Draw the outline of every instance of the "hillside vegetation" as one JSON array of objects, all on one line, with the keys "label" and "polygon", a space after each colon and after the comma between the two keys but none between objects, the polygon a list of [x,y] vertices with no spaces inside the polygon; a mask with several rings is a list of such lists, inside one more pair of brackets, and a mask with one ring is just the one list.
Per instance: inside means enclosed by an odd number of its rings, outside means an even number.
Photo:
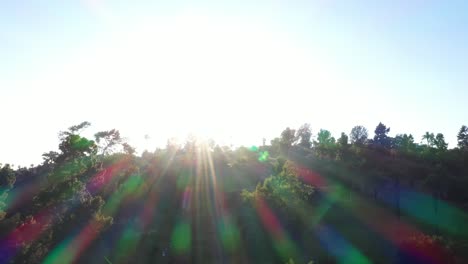
[{"label": "hillside vegetation", "polygon": [[444,135],[426,132],[421,138],[402,133],[393,138],[387,135],[391,129],[380,122],[371,136],[365,127],[357,126],[335,138],[325,129],[313,134],[310,125],[305,124],[296,130],[287,128],[276,138],[259,146],[233,148],[191,137],[181,145],[170,139],[166,147],[136,155],[134,148],[127,143],[116,129],[96,133],[92,140],[79,134],[91,124],[84,122],[60,133],[58,151],[43,153],[44,162],[40,165],[16,168],[8,164],[0,165],[0,263],[468,263],[468,128],[463,125],[457,136],[458,146],[448,150]]}]

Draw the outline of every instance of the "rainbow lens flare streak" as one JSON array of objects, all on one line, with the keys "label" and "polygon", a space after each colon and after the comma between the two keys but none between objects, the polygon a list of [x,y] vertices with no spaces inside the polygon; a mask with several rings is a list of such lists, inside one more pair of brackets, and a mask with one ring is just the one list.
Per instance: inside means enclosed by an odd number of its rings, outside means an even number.
[{"label": "rainbow lens flare streak", "polygon": [[320,225],[316,227],[315,232],[317,236],[322,244],[336,259],[338,263],[366,264],[370,264],[372,262],[364,256],[364,255],[330,227],[326,225]]}]

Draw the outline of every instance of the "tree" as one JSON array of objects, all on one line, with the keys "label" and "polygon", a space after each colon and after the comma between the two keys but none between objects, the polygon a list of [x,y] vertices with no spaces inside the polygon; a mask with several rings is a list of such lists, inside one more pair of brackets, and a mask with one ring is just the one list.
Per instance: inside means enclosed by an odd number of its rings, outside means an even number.
[{"label": "tree", "polygon": [[281,133],[280,144],[280,150],[283,155],[287,155],[289,151],[289,150],[296,140],[295,134],[295,130],[288,127]]},{"label": "tree", "polygon": [[394,140],[395,146],[398,150],[405,152],[411,152],[415,151],[416,147],[416,144],[414,143],[414,139],[412,135],[410,133],[409,135],[405,134],[397,134]]},{"label": "tree", "polygon": [[280,159],[274,175],[272,175],[264,180],[263,183],[259,183],[254,191],[250,192],[244,189],[241,194],[244,200],[253,201],[259,198],[264,199],[277,210],[285,211],[289,212],[286,215],[292,216],[299,209],[303,207],[314,191],[314,187],[305,183],[299,178],[300,174],[301,168],[289,161]]},{"label": "tree", "polygon": [[359,125],[352,128],[350,135],[350,139],[352,144],[361,144],[361,145],[365,143],[368,137],[368,132],[366,128],[362,126]]},{"label": "tree", "polygon": [[16,180],[16,177],[14,171],[10,166],[9,164],[5,164],[2,168],[0,163],[0,190],[12,188]]},{"label": "tree", "polygon": [[123,143],[123,138],[121,138],[120,133],[118,130],[114,129],[107,131],[102,131],[95,134],[95,139],[99,146],[100,151],[101,149],[101,154],[104,155],[108,153],[113,151],[115,146],[116,146]]},{"label": "tree", "polygon": [[269,153],[273,156],[278,156],[281,152],[281,139],[277,137],[270,141]]},{"label": "tree", "polygon": [[426,146],[431,147],[433,147],[435,144],[435,138],[434,133],[431,133],[427,132],[423,135],[422,140],[426,140]]},{"label": "tree", "polygon": [[331,135],[330,131],[323,129],[321,129],[317,135],[317,141],[314,142],[314,145],[318,146],[329,147],[335,144],[335,138],[331,136]]},{"label": "tree", "polygon": [[86,121],[85,121],[81,123],[80,124],[69,127],[68,132],[61,132],[66,134],[68,133],[75,134],[79,134],[79,133],[81,130],[86,128],[90,126],[91,124],[90,122]]},{"label": "tree", "polygon": [[457,144],[460,149],[464,150],[468,150],[468,127],[464,125],[460,128],[459,134],[458,132],[457,138],[458,144]]},{"label": "tree", "polygon": [[42,156],[44,161],[44,164],[52,164],[56,161],[59,156],[59,153],[55,151],[50,151],[46,153],[45,152]]},{"label": "tree", "polygon": [[[63,131],[59,133],[60,144],[59,145],[59,150],[62,152],[57,156],[55,158],[55,162],[59,163],[62,162],[75,159],[81,157],[92,154],[95,154],[97,150],[97,146],[93,140],[88,140],[87,138],[79,136],[79,132],[90,125],[90,123],[85,121],[80,124],[75,126],[71,126],[67,131]],[[49,152],[52,158],[55,154]]]},{"label": "tree", "polygon": [[376,128],[375,130],[375,134],[373,142],[375,144],[381,146],[385,148],[390,148],[391,146],[391,140],[387,135],[390,130],[390,128],[388,128],[383,124],[380,122]]},{"label": "tree", "polygon": [[306,123],[299,128],[296,133],[296,138],[299,139],[299,143],[298,145],[305,148],[310,148],[311,146],[311,138],[312,134],[310,126],[310,124]]},{"label": "tree", "polygon": [[335,155],[334,150],[335,152],[335,146],[336,141],[334,137],[332,137],[330,131],[323,129],[321,129],[317,135],[317,140],[314,141],[315,152],[320,156],[325,156],[334,157]]},{"label": "tree", "polygon": [[6,164],[2,167],[0,163],[0,221],[4,219],[6,212],[2,210],[5,208],[6,204],[5,202],[8,197],[8,192],[13,186],[16,180],[16,178],[15,171],[11,168],[9,164]]},{"label": "tree", "polygon": [[122,144],[124,152],[125,153],[128,155],[134,155],[134,154],[136,151],[134,147],[133,147],[127,143],[124,143]]},{"label": "tree", "polygon": [[348,140],[348,136],[343,132],[342,132],[340,137],[337,141],[338,146],[338,150],[336,158],[337,160],[341,160],[346,157],[347,157],[349,147]]},{"label": "tree", "polygon": [[338,140],[338,144],[342,147],[346,147],[348,144],[348,136],[343,132],[342,131],[340,138]]},{"label": "tree", "polygon": [[435,138],[434,143],[435,145],[438,150],[443,151],[447,150],[448,145],[445,141],[444,136],[442,133],[438,133]]}]

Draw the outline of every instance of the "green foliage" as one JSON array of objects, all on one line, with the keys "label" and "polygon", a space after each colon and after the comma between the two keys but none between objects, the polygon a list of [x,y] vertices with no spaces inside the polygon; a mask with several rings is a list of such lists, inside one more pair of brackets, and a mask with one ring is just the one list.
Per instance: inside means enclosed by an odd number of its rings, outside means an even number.
[{"label": "green foliage", "polygon": [[0,190],[2,190],[12,188],[16,180],[16,177],[14,171],[10,166],[9,164],[5,164],[2,168],[0,163]]},{"label": "green foliage", "polygon": [[[112,129],[113,130],[99,132],[94,135],[96,141],[99,145],[99,149],[100,149],[102,154],[107,154],[108,152],[112,152],[114,148],[118,145],[123,143],[123,139],[121,138],[120,133],[118,130]],[[126,152],[134,153],[134,149],[132,150],[129,144],[125,145],[127,147]]]},{"label": "green foliage", "polygon": [[[69,127],[69,133],[75,134],[79,134],[79,133],[81,130],[86,128],[90,126],[91,124],[90,122],[86,121],[85,121],[81,123],[80,124]],[[64,133],[68,133],[66,132],[61,132]]]},{"label": "green foliage", "polygon": [[299,128],[296,133],[296,138],[300,139],[298,145],[304,148],[310,148],[311,146],[311,138],[312,134],[310,126],[311,125],[306,123]]},{"label": "green foliage", "polygon": [[348,136],[343,132],[342,132],[340,137],[337,142],[341,147],[346,147],[348,144]]},{"label": "green foliage", "polygon": [[[215,263],[223,260],[234,263],[243,263],[255,258],[255,263],[295,263],[313,258],[320,262],[347,261],[358,253],[375,262],[380,262],[382,249],[370,230],[375,222],[392,230],[396,228],[393,223],[408,223],[422,232],[413,236],[398,236],[399,243],[418,252],[433,252],[443,247],[438,263],[448,263],[466,251],[466,213],[461,208],[468,203],[466,188],[468,181],[468,154],[465,143],[467,128],[460,129],[458,149],[449,149],[442,134],[425,133],[425,145],[416,144],[412,135],[399,134],[393,139],[388,136],[389,128],[380,123],[372,144],[367,142],[367,130],[361,126],[354,127],[349,137],[343,132],[337,141],[328,130],[321,129],[311,147],[311,125],[305,124],[296,131],[288,127],[268,145],[234,148],[203,141],[194,137],[188,139],[183,149],[176,140],[169,140],[166,148],[136,156],[134,148],[126,143],[116,129],[95,133],[95,141],[80,136],[80,131],[91,124],[84,122],[60,134],[59,152],[45,152],[43,165],[15,169],[8,165],[0,166],[0,237],[5,238],[12,234],[19,241],[2,240],[2,252],[14,252],[14,256],[0,255],[1,263],[101,263],[105,261],[109,263],[178,263],[182,262]],[[312,233],[321,224],[331,225],[349,246],[340,245],[337,255],[324,251],[323,244]],[[397,258],[388,257],[383,263],[399,262]],[[17,233],[24,228],[27,232]]]},{"label": "green foliage", "polygon": [[366,143],[368,136],[368,132],[366,128],[362,126],[356,126],[351,129],[350,137],[351,143],[356,144],[362,144]]},{"label": "green foliage", "polygon": [[439,151],[443,151],[447,150],[448,144],[445,142],[444,135],[440,133],[438,133],[435,138],[434,143],[436,147]]},{"label": "green foliage", "polygon": [[13,186],[16,180],[16,176],[13,169],[11,168],[9,164],[5,164],[2,168],[0,163],[0,217],[0,221],[5,218],[6,213],[4,210],[6,205],[6,201],[8,197],[8,192]]},{"label": "green foliage", "polygon": [[334,157],[335,155],[336,147],[337,147],[335,138],[331,135],[330,131],[322,129],[321,129],[317,135],[317,140],[314,141],[314,145],[315,151],[319,157]]},{"label": "green foliage", "polygon": [[387,128],[384,124],[380,123],[379,123],[375,130],[375,135],[373,140],[373,144],[386,148],[391,148],[392,143],[390,138],[387,135],[390,130],[390,128]]},{"label": "green foliage", "polygon": [[124,143],[122,144],[124,152],[125,153],[128,155],[134,155],[136,151],[134,147],[133,147],[127,143]]},{"label": "green foliage", "polygon": [[295,135],[295,130],[288,127],[281,133],[281,137],[279,141],[280,153],[284,156],[288,156],[292,145],[296,142],[297,139]]},{"label": "green foliage", "polygon": [[293,214],[299,209],[303,208],[303,206],[308,200],[315,189],[311,186],[306,184],[299,180],[298,176],[297,167],[289,161],[282,163],[280,160],[281,171],[277,174],[271,176],[265,179],[261,185],[260,182],[252,193],[245,190],[242,192],[242,196],[245,201],[250,201],[252,202],[259,198],[263,199],[269,203],[274,208],[278,210],[283,210],[287,211],[292,209],[292,211],[287,214]]},{"label": "green foliage", "polygon": [[414,143],[414,139],[412,135],[410,133],[409,135],[405,134],[398,134],[395,138],[394,140],[395,148],[399,150],[400,151],[408,153],[414,153],[416,150],[416,144]]},{"label": "green foliage", "polygon": [[59,157],[59,153],[55,151],[50,151],[46,153],[45,152],[42,156],[44,161],[44,164],[49,165],[53,164],[57,159]]},{"label": "green foliage", "polygon": [[60,135],[60,139],[59,150],[62,152],[57,155],[52,152],[45,154],[46,161],[53,159],[58,163],[60,163],[71,160],[88,155],[95,154],[97,150],[97,146],[94,141],[86,138],[79,135],[78,132],[91,124],[88,122],[84,122],[79,125],[70,127],[69,131],[61,132]]},{"label": "green foliage", "polygon": [[467,151],[468,149],[468,127],[464,125],[460,128],[458,135],[457,133],[457,144],[460,149]]},{"label": "green foliage", "polygon": [[426,146],[430,147],[434,147],[435,145],[435,138],[434,133],[431,133],[427,132],[423,135],[422,139],[425,140],[426,140]]},{"label": "green foliage", "polygon": [[331,135],[330,131],[323,129],[321,129],[317,135],[317,141],[314,142],[314,145],[317,146],[330,147],[334,145],[335,143],[335,138],[331,136]]},{"label": "green foliage", "polygon": [[270,143],[269,151],[271,155],[276,157],[276,156],[280,155],[281,147],[281,139],[279,138],[275,138],[271,140]]}]

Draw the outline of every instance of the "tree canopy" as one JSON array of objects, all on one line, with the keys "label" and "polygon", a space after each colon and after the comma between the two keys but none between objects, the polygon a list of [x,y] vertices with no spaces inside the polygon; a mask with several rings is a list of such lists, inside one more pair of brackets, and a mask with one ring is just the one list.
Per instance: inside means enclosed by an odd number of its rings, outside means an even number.
[{"label": "tree canopy", "polygon": [[374,137],[369,141],[367,129],[362,126],[354,126],[349,135],[343,132],[336,139],[329,130],[321,129],[314,135],[309,123],[294,129],[287,127],[267,144],[266,138],[261,146],[222,146],[213,141],[191,136],[183,142],[174,138],[168,139],[166,147],[140,153],[123,138],[117,128],[96,132],[93,140],[81,135],[81,131],[90,128],[90,122],[83,122],[60,133],[58,149],[43,153],[43,163],[35,166],[14,168],[8,164],[0,164],[0,263],[311,263],[464,263],[468,260],[467,195],[468,175],[467,126],[462,126],[457,136],[458,146],[450,149],[442,133],[426,132],[419,144],[413,135],[404,133],[391,136],[389,127],[381,123],[376,126]]}]

